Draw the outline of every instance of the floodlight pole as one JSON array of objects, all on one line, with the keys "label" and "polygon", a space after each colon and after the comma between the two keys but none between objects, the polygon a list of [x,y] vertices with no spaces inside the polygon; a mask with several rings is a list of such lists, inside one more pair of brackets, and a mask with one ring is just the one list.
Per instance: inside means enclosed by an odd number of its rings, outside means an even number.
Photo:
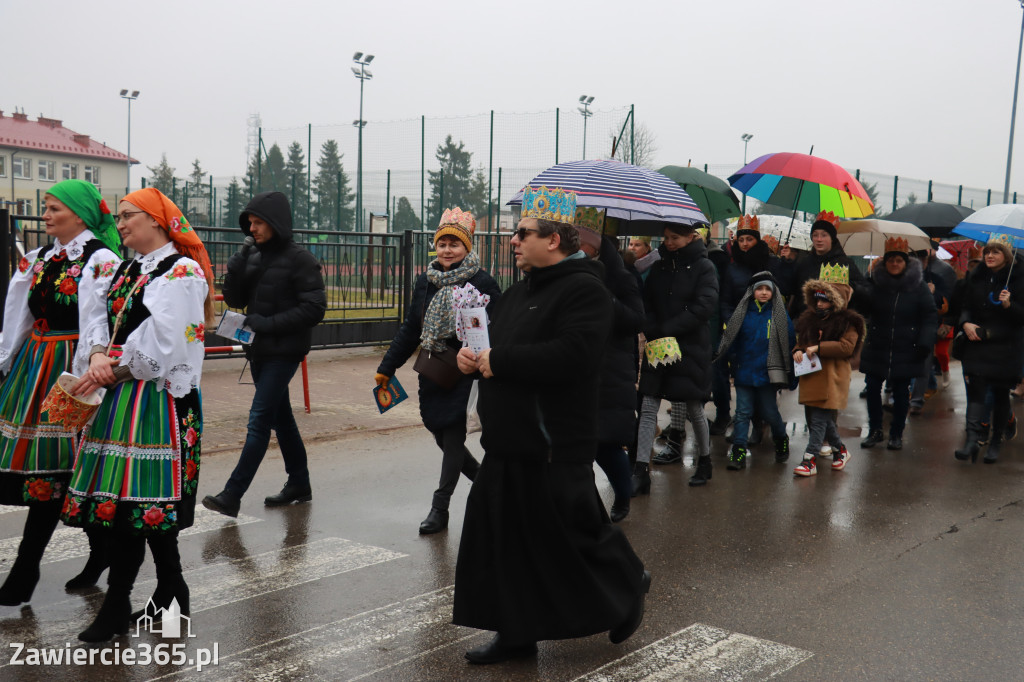
[{"label": "floodlight pole", "polygon": [[586,160],[586,146],[587,124],[587,119],[594,114],[589,110],[589,106],[593,101],[595,97],[584,95],[579,98],[579,101],[582,106],[578,108],[578,110],[584,118],[583,145],[583,160]]},{"label": "floodlight pole", "polygon": [[[1004,187],[1003,202],[1004,204],[1009,202],[1009,194],[1013,145],[1017,103],[1018,96],[1022,49],[1024,49],[1024,12],[1022,12],[1022,22],[1019,43],[1014,92],[1012,108],[1008,150],[1008,156]],[[1019,3],[1024,11],[1024,0]]]},{"label": "floodlight pole", "polygon": [[366,66],[373,60],[374,56],[362,53],[357,51],[352,60],[359,65],[358,70],[353,67],[353,72],[356,78],[360,80],[360,104],[358,126],[357,186],[356,209],[356,231],[361,231],[362,225],[362,189],[363,177],[362,162],[363,140],[363,129],[366,123],[363,118],[363,97],[365,81],[372,78],[372,74],[366,71]]},{"label": "floodlight pole", "polygon": [[[753,135],[754,134],[745,133],[741,135],[741,139],[744,143],[744,153],[743,166],[745,167],[747,164],[747,152],[748,144]],[[745,216],[745,210],[746,192],[743,193],[741,210]]]},{"label": "floodlight pole", "polygon": [[130,128],[131,120],[131,102],[138,97],[139,91],[132,91],[129,95],[129,90],[123,88],[120,92],[120,96],[128,102],[127,138],[126,180],[126,187],[125,194],[130,193],[130,181],[131,159],[130,149],[131,137],[131,132]]}]

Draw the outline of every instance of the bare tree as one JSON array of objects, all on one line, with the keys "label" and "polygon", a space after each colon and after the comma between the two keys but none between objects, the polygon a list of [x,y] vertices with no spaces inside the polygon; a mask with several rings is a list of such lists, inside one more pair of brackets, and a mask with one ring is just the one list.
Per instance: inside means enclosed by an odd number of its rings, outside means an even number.
[{"label": "bare tree", "polygon": [[[644,167],[653,168],[654,155],[657,150],[654,133],[643,123],[637,124],[631,128],[628,124],[628,120],[624,120],[611,132],[611,158]],[[622,131],[622,137],[618,138],[620,131]]]}]

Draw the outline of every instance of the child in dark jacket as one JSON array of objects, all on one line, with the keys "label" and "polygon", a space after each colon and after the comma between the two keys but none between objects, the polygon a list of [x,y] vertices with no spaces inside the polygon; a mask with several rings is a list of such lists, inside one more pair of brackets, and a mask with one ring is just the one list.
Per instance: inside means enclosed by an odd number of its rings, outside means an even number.
[{"label": "child in dark jacket", "polygon": [[727,323],[718,351],[716,362],[728,360],[734,380],[736,395],[736,406],[732,448],[729,457],[728,470],[741,470],[746,461],[750,421],[755,412],[770,426],[775,446],[776,463],[787,461],[789,454],[789,442],[784,423],[778,409],[777,394],[780,389],[789,388],[792,369],[792,350],[796,341],[794,326],[788,314],[776,280],[769,271],[755,273],[749,281],[745,292]]}]

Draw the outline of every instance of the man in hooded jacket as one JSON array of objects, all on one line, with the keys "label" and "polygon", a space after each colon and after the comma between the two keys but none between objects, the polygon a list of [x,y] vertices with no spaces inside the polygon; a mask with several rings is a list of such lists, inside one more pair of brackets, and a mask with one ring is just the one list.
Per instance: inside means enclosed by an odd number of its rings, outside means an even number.
[{"label": "man in hooded jacket", "polygon": [[252,343],[245,348],[256,389],[251,408],[247,437],[238,462],[221,493],[203,498],[203,506],[229,516],[237,517],[241,499],[254,478],[268,446],[271,428],[276,433],[288,477],[282,492],[265,498],[265,505],[274,506],[309,501],[312,496],[305,448],[291,409],[288,386],[300,363],[311,347],[311,330],[323,319],[326,309],[325,289],[318,261],[310,252],[293,241],[290,204],[282,192],[266,192],[254,196],[239,217],[240,228],[246,236],[246,244],[229,259],[223,285],[224,300],[229,307],[246,309],[245,324],[256,333]]}]

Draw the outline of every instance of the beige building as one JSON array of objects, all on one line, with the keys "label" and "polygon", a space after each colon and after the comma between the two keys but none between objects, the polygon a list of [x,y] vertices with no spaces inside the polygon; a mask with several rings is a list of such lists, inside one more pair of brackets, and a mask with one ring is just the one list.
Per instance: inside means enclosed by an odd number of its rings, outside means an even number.
[{"label": "beige building", "polygon": [[5,114],[0,110],[0,204],[21,215],[40,215],[44,196],[49,187],[59,181],[67,179],[81,179],[94,183],[112,208],[117,205],[117,199],[125,194],[128,157],[123,153],[64,127],[62,121],[41,116],[31,121],[25,113]]}]

